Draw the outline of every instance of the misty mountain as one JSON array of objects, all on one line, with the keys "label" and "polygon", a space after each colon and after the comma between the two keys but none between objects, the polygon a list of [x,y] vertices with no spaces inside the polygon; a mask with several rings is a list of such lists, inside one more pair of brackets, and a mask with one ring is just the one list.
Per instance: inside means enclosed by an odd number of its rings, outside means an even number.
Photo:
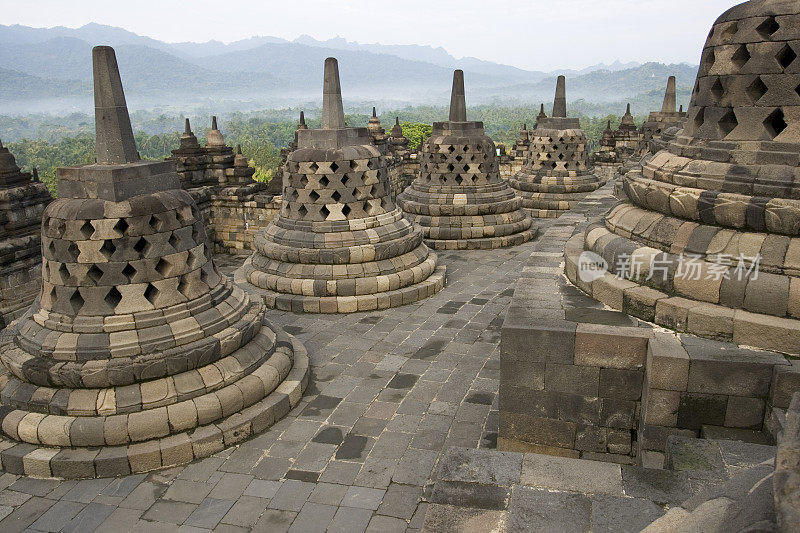
[{"label": "misty mountain", "polygon": [[115,47],[127,95],[140,109],[166,105],[190,106],[202,104],[220,106],[238,102],[249,109],[318,101],[323,59],[333,55],[339,58],[342,84],[347,99],[373,105],[442,104],[447,103],[453,68],[463,68],[468,85],[468,99],[472,104],[511,101],[527,103],[552,100],[556,74],[566,74],[569,99],[585,98],[588,102],[611,102],[653,91],[663,91],[667,76],[676,74],[679,87],[692,87],[697,68],[689,65],[627,64],[596,65],[580,71],[535,72],[472,58],[455,59],[442,48],[413,45],[362,44],[339,38],[321,42],[305,35],[292,42],[272,37],[255,37],[227,44],[216,41],[201,43],[165,43],[115,27],[91,24],[75,29],[60,27],[46,29],[0,25],[0,93],[3,97],[0,112],[24,112],[31,109],[42,110],[39,100],[46,99],[53,110],[68,111],[66,105],[59,107],[57,98],[76,100],[91,95],[91,46],[104,43]]}]

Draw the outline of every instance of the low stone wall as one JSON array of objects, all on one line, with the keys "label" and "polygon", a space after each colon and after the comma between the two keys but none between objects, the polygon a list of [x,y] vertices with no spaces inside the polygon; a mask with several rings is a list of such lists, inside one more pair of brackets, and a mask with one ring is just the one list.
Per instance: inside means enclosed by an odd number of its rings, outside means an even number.
[{"label": "low stone wall", "polygon": [[766,431],[765,441],[772,435],[770,419],[781,416],[793,391],[800,389],[800,362],[778,353],[744,348],[725,342],[704,339],[661,329],[616,309],[631,310],[645,295],[638,294],[641,288],[610,285],[599,300],[613,302],[609,308],[569,283],[575,278],[576,258],[582,250],[582,231],[616,202],[611,182],[591,195],[549,227],[536,246],[518,282],[502,329],[498,448],[507,450],[526,451],[627,463],[642,462],[644,455],[659,458],[670,435],[697,436],[705,430],[731,435],[757,437],[756,432]]},{"label": "low stone wall", "polygon": [[26,312],[28,308],[38,295],[41,289],[41,274],[42,270],[41,247],[41,239],[38,234],[25,237],[7,240],[0,243],[0,328],[3,328]]}]

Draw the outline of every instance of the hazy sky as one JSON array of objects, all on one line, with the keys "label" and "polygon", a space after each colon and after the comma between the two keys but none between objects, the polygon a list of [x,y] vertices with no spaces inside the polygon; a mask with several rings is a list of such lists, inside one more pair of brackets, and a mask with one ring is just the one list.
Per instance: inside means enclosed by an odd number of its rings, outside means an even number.
[{"label": "hazy sky", "polygon": [[713,22],[723,11],[740,2],[733,0],[506,0],[501,5],[484,0],[163,0],[0,0],[0,24],[18,24],[39,27],[63,26],[76,27],[92,22],[123,27],[136,33],[169,42],[218,40],[228,42],[258,35],[267,35],[293,39],[304,33],[321,40],[340,35],[351,41],[442,46],[455,57],[470,56],[533,70],[551,70],[559,68],[580,68],[601,62],[624,61],[699,62],[701,48]]}]

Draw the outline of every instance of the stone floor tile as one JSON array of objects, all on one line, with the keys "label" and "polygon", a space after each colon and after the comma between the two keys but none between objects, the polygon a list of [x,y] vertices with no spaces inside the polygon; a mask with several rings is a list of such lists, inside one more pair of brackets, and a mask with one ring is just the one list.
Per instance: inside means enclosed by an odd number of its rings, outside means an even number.
[{"label": "stone floor tile", "polygon": [[111,512],[99,526],[95,529],[93,533],[120,533],[120,531],[132,531],[143,513],[143,511],[138,509],[129,509],[118,507]]},{"label": "stone floor tile", "polygon": [[45,532],[58,532],[71,520],[87,506],[79,502],[67,501],[58,501],[29,526],[33,529]]},{"label": "stone floor tile", "polygon": [[392,483],[388,488],[377,510],[378,514],[390,516],[407,520],[411,520],[415,512],[422,497],[422,488]]},{"label": "stone floor tile", "polygon": [[354,486],[350,486],[347,490],[341,502],[341,506],[377,510],[386,491],[384,490],[365,487]]},{"label": "stone floor tile", "polygon": [[269,507],[275,509],[293,511],[300,511],[306,501],[314,489],[314,484],[295,480],[285,480],[277,492],[270,502]]},{"label": "stone floor tile", "polygon": [[192,513],[198,505],[184,502],[164,500],[159,500],[152,505],[141,517],[145,520],[160,522],[166,522],[172,524],[182,524]]},{"label": "stone floor tile", "polygon": [[524,485],[555,490],[591,493],[623,494],[622,478],[620,466],[616,464],[535,454],[525,454],[522,464],[522,469],[520,483]]},{"label": "stone floor tile", "polygon": [[251,475],[226,472],[216,484],[208,495],[209,498],[220,499],[235,499],[242,495],[244,491],[253,480],[253,476]]},{"label": "stone floor tile", "polygon": [[209,483],[194,482],[177,479],[169,486],[163,496],[164,499],[189,503],[198,504],[206,498],[214,487]]},{"label": "stone floor tile", "polygon": [[185,525],[208,529],[213,529],[229,511],[236,501],[232,499],[219,499],[208,497],[203,500],[194,510],[186,520]]},{"label": "stone floor tile", "polygon": [[97,503],[90,503],[81,511],[60,530],[64,533],[76,533],[93,532],[110,516],[115,509],[114,506]]},{"label": "stone floor tile", "polygon": [[263,514],[252,530],[253,532],[266,533],[279,533],[286,532],[297,515],[297,512],[291,511],[272,509],[268,508]]},{"label": "stone floor tile", "polygon": [[363,533],[367,528],[373,514],[372,510],[347,507],[340,507],[328,527],[328,533]]},{"label": "stone floor tile", "polygon": [[336,506],[322,504],[311,502],[306,502],[289,529],[289,532],[304,533],[324,533],[333,518],[337,510]]},{"label": "stone floor tile", "polygon": [[583,533],[590,530],[591,522],[592,504],[590,499],[586,495],[566,492],[552,492],[545,489],[539,489],[518,485],[513,490],[508,512],[507,531],[531,531],[538,532]]},{"label": "stone floor tile", "polygon": [[312,502],[337,506],[339,506],[348,488],[348,486],[329,483],[319,482],[307,500]]},{"label": "stone floor tile", "polygon": [[371,520],[366,530],[367,533],[404,533],[406,530],[408,525],[406,521],[393,517],[381,515],[374,515]]}]

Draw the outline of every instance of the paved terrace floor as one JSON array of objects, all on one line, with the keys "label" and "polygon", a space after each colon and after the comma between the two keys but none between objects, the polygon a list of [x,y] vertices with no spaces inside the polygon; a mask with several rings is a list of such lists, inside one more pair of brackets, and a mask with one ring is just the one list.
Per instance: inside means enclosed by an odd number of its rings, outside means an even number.
[{"label": "paved terrace floor", "polygon": [[[306,343],[313,373],[301,404],[266,432],[215,455],[183,467],[121,478],[77,481],[40,480],[8,474],[0,475],[0,532],[25,531],[134,531],[141,533],[152,531],[291,531],[394,532],[415,531],[422,526],[435,469],[443,451],[450,446],[495,448],[497,438],[500,328],[513,292],[513,285],[533,247],[533,242],[509,249],[441,252],[438,260],[447,266],[447,285],[439,294],[421,302],[390,310],[346,315],[304,315],[271,311],[269,318]],[[229,274],[244,260],[244,256],[217,256],[218,266]]]}]

